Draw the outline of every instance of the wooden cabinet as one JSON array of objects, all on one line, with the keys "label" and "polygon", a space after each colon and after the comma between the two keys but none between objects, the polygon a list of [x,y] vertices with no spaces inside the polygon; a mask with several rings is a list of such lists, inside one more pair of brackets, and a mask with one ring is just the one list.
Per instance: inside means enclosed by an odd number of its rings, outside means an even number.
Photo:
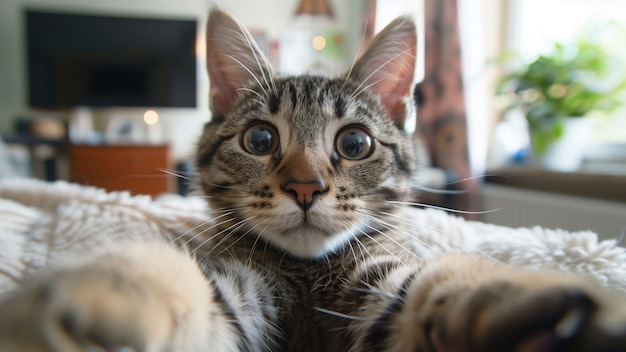
[{"label": "wooden cabinet", "polygon": [[112,191],[129,191],[133,194],[145,194],[154,196],[172,191],[172,176],[162,170],[171,170],[169,158],[169,149],[167,145],[70,145],[70,177],[73,182],[100,187]]}]

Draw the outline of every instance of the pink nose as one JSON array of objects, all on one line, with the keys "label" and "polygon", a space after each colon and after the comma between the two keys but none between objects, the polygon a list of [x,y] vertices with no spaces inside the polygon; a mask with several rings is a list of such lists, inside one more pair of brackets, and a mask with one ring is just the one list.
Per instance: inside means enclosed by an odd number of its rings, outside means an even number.
[{"label": "pink nose", "polygon": [[323,180],[316,181],[307,183],[293,182],[287,182],[283,187],[284,190],[291,194],[295,196],[295,199],[299,206],[305,211],[311,206],[313,202],[315,197],[319,194],[326,192],[327,191]]}]

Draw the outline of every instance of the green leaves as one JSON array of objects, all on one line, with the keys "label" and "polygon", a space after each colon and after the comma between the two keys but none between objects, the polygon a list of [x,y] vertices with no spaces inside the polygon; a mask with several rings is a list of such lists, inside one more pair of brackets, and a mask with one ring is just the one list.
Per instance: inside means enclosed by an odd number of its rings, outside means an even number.
[{"label": "green leaves", "polygon": [[543,153],[552,141],[558,140],[563,133],[563,119],[588,116],[592,112],[601,111],[606,113],[623,105],[626,80],[611,58],[602,46],[585,40],[581,40],[569,45],[555,43],[551,55],[542,55],[520,69],[504,76],[496,87],[496,94],[508,98],[507,110],[517,108],[521,109],[527,117],[532,135],[533,147],[539,154]]}]

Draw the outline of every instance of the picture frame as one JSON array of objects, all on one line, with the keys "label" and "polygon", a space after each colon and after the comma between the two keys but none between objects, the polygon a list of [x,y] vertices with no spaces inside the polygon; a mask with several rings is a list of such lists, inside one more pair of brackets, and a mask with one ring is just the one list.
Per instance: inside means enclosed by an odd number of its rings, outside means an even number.
[{"label": "picture frame", "polygon": [[108,117],[107,126],[105,136],[105,142],[113,144],[134,144],[143,143],[145,140],[145,127],[143,121],[139,118],[133,116],[116,115]]}]

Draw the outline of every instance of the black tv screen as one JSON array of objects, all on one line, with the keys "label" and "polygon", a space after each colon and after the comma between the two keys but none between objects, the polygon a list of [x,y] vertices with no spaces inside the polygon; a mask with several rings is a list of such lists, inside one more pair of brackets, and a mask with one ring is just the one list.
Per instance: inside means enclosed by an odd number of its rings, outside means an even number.
[{"label": "black tv screen", "polygon": [[25,10],[28,69],[28,87],[29,105],[33,108],[55,109],[81,106],[104,107],[196,107],[196,62],[195,47],[198,21],[191,20],[118,17]]}]

